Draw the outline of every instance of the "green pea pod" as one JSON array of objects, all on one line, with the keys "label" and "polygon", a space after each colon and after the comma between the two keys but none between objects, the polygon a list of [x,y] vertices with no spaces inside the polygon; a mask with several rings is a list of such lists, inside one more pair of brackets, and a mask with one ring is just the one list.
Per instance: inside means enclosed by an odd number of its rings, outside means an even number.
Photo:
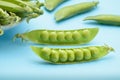
[{"label": "green pea pod", "polygon": [[85,2],[73,5],[64,7],[59,10],[55,13],[55,19],[56,21],[60,21],[64,19],[69,18],[78,14],[86,12],[94,8],[99,2],[97,1],[94,1],[90,2]]},{"label": "green pea pod", "polygon": [[[35,7],[33,4],[29,4],[25,2],[20,0],[2,0],[8,2],[18,5],[24,8],[25,7],[28,6],[29,9],[31,9],[32,12],[39,13],[40,15],[42,13],[41,10],[38,7]],[[42,3],[41,4],[42,4]],[[32,10],[33,10],[33,11]]]},{"label": "green pea pod", "polygon": [[15,4],[8,2],[0,0],[0,8],[1,8],[7,11],[17,13],[26,13],[24,14],[29,13],[31,12],[31,9],[28,7],[24,7],[24,8]]},{"label": "green pea pod", "polygon": [[3,27],[7,25],[10,25],[20,22],[21,18],[17,16],[15,16],[17,15],[11,12],[7,12],[3,10],[0,8],[0,26],[4,26]]},{"label": "green pea pod", "polygon": [[7,12],[0,8],[0,19],[3,19],[10,16],[9,15]]},{"label": "green pea pod", "polygon": [[57,6],[66,1],[68,0],[51,0],[53,1],[49,0],[45,0],[45,5],[46,9],[50,11],[54,10]]},{"label": "green pea pod", "polygon": [[45,3],[43,3],[38,0],[32,1],[33,0],[29,1],[23,1],[29,5],[33,5],[35,7],[40,8],[45,5],[43,4]]},{"label": "green pea pod", "polygon": [[109,53],[110,52],[115,50],[113,48],[106,45],[102,46],[93,46],[78,48],[71,48],[67,49],[65,48],[66,49],[61,48],[63,49],[57,48],[46,48],[48,47],[42,48],[33,46],[31,47],[34,52],[44,60],[50,62],[50,63],[59,64],[73,63],[82,62],[86,62],[96,60],[100,58],[101,58]]},{"label": "green pea pod", "polygon": [[21,34],[17,34],[16,33],[15,38],[22,38],[22,40],[26,40],[31,41],[35,43],[42,44],[54,44],[63,45],[78,44],[84,44],[90,42],[97,34],[99,29],[97,28],[84,28],[84,29],[68,30],[32,30],[32,31]]},{"label": "green pea pod", "polygon": [[120,16],[118,15],[113,15],[105,14],[101,14],[103,15],[90,16],[85,18],[84,21],[88,20],[92,20],[96,21],[101,24],[107,24],[112,25],[116,25],[120,26]]}]

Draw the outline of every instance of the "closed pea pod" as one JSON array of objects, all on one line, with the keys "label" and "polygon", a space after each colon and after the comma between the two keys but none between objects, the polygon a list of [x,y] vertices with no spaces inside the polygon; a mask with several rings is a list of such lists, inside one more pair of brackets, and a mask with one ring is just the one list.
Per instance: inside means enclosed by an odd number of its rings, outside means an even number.
[{"label": "closed pea pod", "polygon": [[99,2],[98,1],[94,1],[92,2],[85,2],[73,5],[64,7],[59,10],[55,13],[55,19],[56,21],[60,21],[64,19],[68,18],[72,16],[74,16],[81,13],[86,12],[90,10],[96,6]]},{"label": "closed pea pod", "polygon": [[101,24],[115,25],[116,25],[120,26],[120,16],[118,15],[114,15],[110,14],[112,15],[108,14],[100,14],[102,15],[90,16],[86,17],[84,20],[84,21],[88,20],[92,20],[96,21]]},{"label": "closed pea pod", "polygon": [[[35,2],[33,4],[29,4],[24,1],[18,0],[0,0],[0,8],[1,8],[9,12],[13,12],[19,16],[19,17],[23,18],[27,18],[27,22],[29,22],[30,19],[35,18],[43,14],[43,11],[37,7],[33,5]],[[38,1],[41,5],[43,3],[41,3]],[[37,5],[37,4],[38,3],[34,4]]]},{"label": "closed pea pod", "polygon": [[12,12],[18,13],[19,12],[23,12],[21,13],[25,12],[23,13],[27,12],[27,13],[31,12],[31,9],[27,7],[22,8],[22,7],[12,3],[0,0],[0,8],[1,8],[7,11]]},{"label": "closed pea pod", "polygon": [[49,0],[45,0],[45,5],[46,9],[50,11],[54,10],[57,6],[66,1],[68,0],[51,0],[53,1]]},{"label": "closed pea pod", "polygon": [[[50,51],[50,52],[48,51],[43,53],[41,50],[43,49],[46,50],[43,48],[35,47],[33,46],[31,47],[34,52],[38,54],[39,54],[40,57],[45,60],[52,63],[57,64],[71,63],[80,62],[85,62],[99,59],[100,58],[101,58],[109,53],[110,52],[115,50],[111,47],[106,45],[103,46],[93,46],[78,48],[70,48],[66,49],[52,48],[48,48]],[[45,55],[44,57],[45,53],[47,53],[47,58],[48,56],[50,57],[51,55],[49,54],[55,54],[53,55],[52,56],[51,58],[53,59],[47,59]],[[52,53],[51,50],[54,50],[55,52],[52,51]],[[58,61],[58,57],[59,55],[59,59]]]},{"label": "closed pea pod", "polygon": [[0,29],[1,27],[5,28],[5,26],[9,26],[10,24],[10,26],[18,23],[21,19],[21,18],[14,13],[10,12],[8,12],[4,10],[1,8],[0,9]]},{"label": "closed pea pod", "polygon": [[[15,38],[20,38],[24,40],[28,40],[34,42],[34,43],[45,44],[56,44],[63,45],[78,44],[84,44],[90,42],[97,34],[99,30],[98,28],[84,28],[84,29],[68,30],[34,30],[21,34],[19,34],[15,35]],[[87,31],[86,30],[89,32],[85,34],[86,36],[87,37],[81,36],[83,35],[83,31]],[[88,38],[87,36],[88,34],[89,36]]]}]

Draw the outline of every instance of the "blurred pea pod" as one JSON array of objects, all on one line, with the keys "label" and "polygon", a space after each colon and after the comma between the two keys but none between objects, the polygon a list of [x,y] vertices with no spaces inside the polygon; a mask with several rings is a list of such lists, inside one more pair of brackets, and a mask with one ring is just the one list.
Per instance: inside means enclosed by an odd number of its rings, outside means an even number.
[{"label": "blurred pea pod", "polygon": [[11,12],[8,13],[0,8],[0,26],[4,26],[14,24],[20,21],[22,19],[19,17],[15,14]]},{"label": "blurred pea pod", "polygon": [[[30,10],[36,13],[40,13],[38,14],[44,13],[38,8],[40,7],[35,7],[34,4],[31,3],[30,5],[30,2],[28,3],[25,2],[20,0],[2,0],[8,2],[18,5],[19,5],[19,6],[24,8],[25,7],[29,7],[27,8],[32,9]],[[42,3],[41,4],[38,0],[37,3],[38,1],[41,5]]]},{"label": "blurred pea pod", "polygon": [[25,1],[19,0],[0,0],[0,8],[2,8],[2,9],[7,11],[8,12],[13,12],[14,13],[23,19],[26,18],[28,23],[31,18],[35,18],[43,14],[43,11],[38,7],[40,7],[44,4],[42,3],[41,3],[38,1],[31,3],[33,2],[30,3],[29,1],[29,3]]},{"label": "blurred pea pod", "polygon": [[45,0],[45,5],[46,9],[50,11],[54,10],[57,6],[66,1],[69,1],[67,0],[51,0],[53,1],[49,0]]},{"label": "blurred pea pod", "polygon": [[92,20],[96,21],[101,24],[107,24],[112,25],[116,25],[120,26],[120,15],[115,15],[105,14],[101,14],[103,15],[90,16],[86,17],[84,20],[84,21],[88,20]]},{"label": "blurred pea pod", "polygon": [[99,2],[97,1],[94,1],[90,2],[85,2],[77,4],[76,4],[69,6],[64,7],[59,10],[55,13],[55,19],[56,21],[60,21],[64,19],[69,18],[78,14],[86,12],[94,8]]}]

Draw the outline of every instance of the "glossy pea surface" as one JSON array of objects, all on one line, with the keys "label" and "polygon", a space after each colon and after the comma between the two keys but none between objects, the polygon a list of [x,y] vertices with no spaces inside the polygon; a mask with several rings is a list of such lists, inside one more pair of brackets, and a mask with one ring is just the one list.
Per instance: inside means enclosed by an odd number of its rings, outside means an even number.
[{"label": "glossy pea surface", "polygon": [[[100,58],[101,58],[109,53],[110,52],[115,50],[113,48],[106,45],[102,45],[104,46],[91,46],[79,48],[72,48],[66,49],[52,48],[42,48],[31,46],[33,47],[31,47],[34,52],[39,55],[42,59],[52,63],[59,64],[59,63],[61,64],[68,63],[81,62],[85,62],[99,59]],[[45,49],[47,50],[46,52]],[[44,49],[44,52],[41,51],[43,51]]]},{"label": "glossy pea surface", "polygon": [[97,34],[99,30],[98,28],[84,28],[84,29],[68,30],[32,30],[32,31],[21,34],[18,34],[14,37],[20,38],[24,40],[27,40],[35,43],[42,44],[56,44],[63,45],[78,44],[84,44],[90,42],[93,38],[94,40],[94,38]]}]

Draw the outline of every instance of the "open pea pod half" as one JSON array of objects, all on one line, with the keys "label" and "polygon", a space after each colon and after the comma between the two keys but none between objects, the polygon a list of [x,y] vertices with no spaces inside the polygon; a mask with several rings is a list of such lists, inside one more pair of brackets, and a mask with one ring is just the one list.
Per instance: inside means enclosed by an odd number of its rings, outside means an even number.
[{"label": "open pea pod half", "polygon": [[110,52],[115,50],[111,47],[106,45],[102,45],[104,46],[92,46],[77,48],[68,48],[70,49],[62,48],[47,48],[49,47],[42,48],[33,46],[31,47],[34,52],[40,57],[44,60],[50,62],[50,63],[59,64],[73,63],[80,62],[78,63],[82,62],[86,62],[94,60],[96,60],[103,57],[109,53]]},{"label": "open pea pod half", "polygon": [[20,34],[16,34],[15,37],[16,38],[21,38],[22,40],[26,40],[31,41],[35,43],[42,44],[52,44],[63,45],[78,44],[84,44],[90,42],[97,34],[99,30],[98,28],[84,28],[84,29],[68,30],[34,30]]}]

